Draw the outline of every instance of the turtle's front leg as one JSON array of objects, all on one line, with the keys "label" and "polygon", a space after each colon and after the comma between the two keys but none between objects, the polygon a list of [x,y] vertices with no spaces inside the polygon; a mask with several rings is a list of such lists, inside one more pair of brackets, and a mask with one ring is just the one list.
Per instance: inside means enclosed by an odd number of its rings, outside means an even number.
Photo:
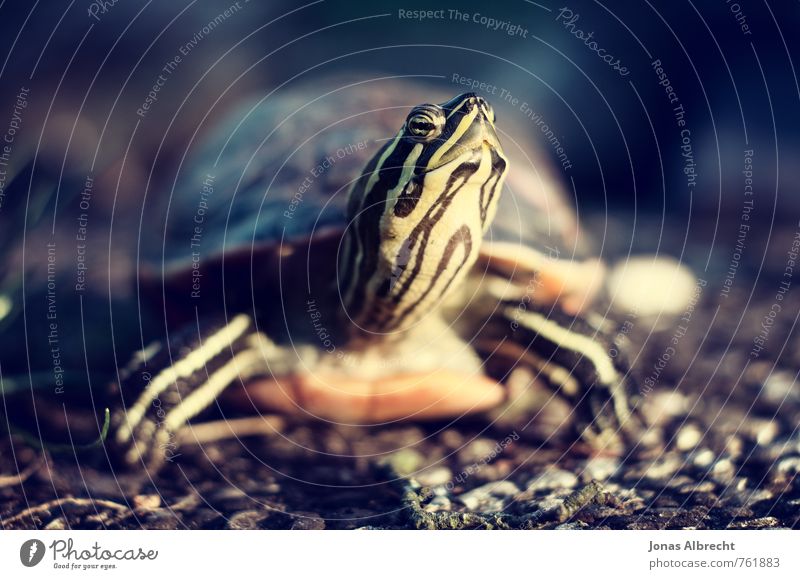
[{"label": "turtle's front leg", "polygon": [[538,382],[542,382],[570,404],[576,433],[595,448],[618,451],[639,441],[644,425],[638,410],[638,388],[630,373],[624,333],[614,331],[613,324],[601,316],[589,313],[576,317],[565,313],[556,305],[545,307],[532,304],[503,301],[498,306],[482,333],[481,340],[484,349],[501,356],[505,365],[528,367]]},{"label": "turtle's front leg", "polygon": [[166,461],[173,460],[178,452],[176,434],[189,420],[197,417],[210,407],[224,390],[231,385],[266,372],[267,366],[264,350],[264,336],[256,332],[252,319],[241,313],[229,320],[212,324],[201,333],[198,328],[190,328],[171,337],[169,344],[155,344],[138,353],[130,363],[120,374],[120,384],[113,393],[119,397],[119,407],[112,415],[112,431],[109,438],[112,453],[120,458],[127,466],[144,466],[151,470],[158,469]]}]

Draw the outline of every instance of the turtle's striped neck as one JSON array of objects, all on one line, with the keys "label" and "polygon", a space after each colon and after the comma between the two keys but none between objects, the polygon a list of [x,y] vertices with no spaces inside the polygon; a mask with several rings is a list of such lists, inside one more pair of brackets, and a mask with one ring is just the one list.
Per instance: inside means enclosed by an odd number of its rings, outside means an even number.
[{"label": "turtle's striped neck", "polygon": [[445,295],[459,283],[477,258],[482,238],[493,217],[508,165],[493,128],[493,113],[485,100],[468,93],[441,105],[423,105],[414,109],[402,129],[375,155],[351,190],[348,205],[349,222],[339,263],[339,284],[345,327],[352,328],[354,335],[372,334],[395,335],[412,326],[441,303]]}]

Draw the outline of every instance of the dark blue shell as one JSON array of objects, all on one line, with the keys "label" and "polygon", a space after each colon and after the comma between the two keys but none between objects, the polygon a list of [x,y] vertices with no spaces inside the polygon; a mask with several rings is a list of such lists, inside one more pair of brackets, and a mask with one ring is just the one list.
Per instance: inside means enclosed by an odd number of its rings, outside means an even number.
[{"label": "dark blue shell", "polygon": [[[166,215],[166,237],[163,241],[166,261],[175,264],[190,258],[208,260],[225,252],[254,249],[265,244],[290,243],[332,229],[343,231],[346,226],[345,205],[349,186],[380,147],[398,132],[411,108],[425,102],[442,102],[460,91],[454,86],[447,90],[406,80],[373,80],[359,81],[336,79],[317,84],[282,89],[239,106],[192,150],[180,170],[174,191],[163,193]],[[575,239],[575,219],[558,180],[553,177],[548,164],[531,141],[514,129],[505,139],[503,133],[513,127],[497,126],[512,168],[490,237],[542,247],[551,239],[563,247]]]}]

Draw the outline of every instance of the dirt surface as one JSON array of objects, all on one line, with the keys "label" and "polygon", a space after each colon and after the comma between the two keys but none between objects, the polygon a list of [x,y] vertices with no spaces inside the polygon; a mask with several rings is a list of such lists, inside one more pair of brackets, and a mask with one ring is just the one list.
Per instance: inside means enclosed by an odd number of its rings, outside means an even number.
[{"label": "dirt surface", "polygon": [[[653,449],[638,448],[623,456],[594,455],[584,446],[560,435],[546,440],[546,424],[507,420],[490,425],[482,416],[452,424],[406,424],[370,429],[284,423],[279,433],[201,444],[186,442],[175,459],[157,474],[113,470],[102,449],[89,453],[42,453],[17,436],[0,438],[0,528],[9,529],[48,528],[204,529],[505,528],[645,529],[800,528],[800,392],[795,381],[800,364],[800,337],[795,327],[800,306],[800,291],[793,287],[782,296],[780,314],[770,318],[794,230],[774,230],[770,250],[757,273],[759,281],[751,296],[755,274],[743,264],[728,294],[721,292],[725,273],[710,275],[687,322],[678,320],[655,332],[641,320],[634,324],[630,341],[642,347],[634,369],[642,385],[655,377],[653,390],[643,389],[643,411],[651,423],[651,437],[660,441]],[[768,328],[762,350],[753,355],[754,343],[764,328]]]}]

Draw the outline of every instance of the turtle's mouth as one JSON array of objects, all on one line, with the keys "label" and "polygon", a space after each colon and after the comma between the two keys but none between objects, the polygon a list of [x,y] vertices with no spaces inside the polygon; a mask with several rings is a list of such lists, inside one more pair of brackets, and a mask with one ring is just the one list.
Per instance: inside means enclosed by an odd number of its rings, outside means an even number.
[{"label": "turtle's mouth", "polygon": [[453,163],[471,161],[479,158],[482,153],[487,150],[496,150],[499,155],[504,157],[500,143],[493,126],[488,120],[484,119],[473,123],[467,132],[454,142],[444,142],[440,145],[444,152],[434,166],[428,166],[429,171],[440,169]]},{"label": "turtle's mouth", "polygon": [[428,168],[424,173],[451,171],[464,163],[480,163],[481,157],[486,154],[492,151],[497,151],[501,157],[504,157],[499,144],[488,139],[484,139],[476,143],[472,143],[468,146],[459,145],[455,146],[442,157],[440,161],[436,166]]}]

